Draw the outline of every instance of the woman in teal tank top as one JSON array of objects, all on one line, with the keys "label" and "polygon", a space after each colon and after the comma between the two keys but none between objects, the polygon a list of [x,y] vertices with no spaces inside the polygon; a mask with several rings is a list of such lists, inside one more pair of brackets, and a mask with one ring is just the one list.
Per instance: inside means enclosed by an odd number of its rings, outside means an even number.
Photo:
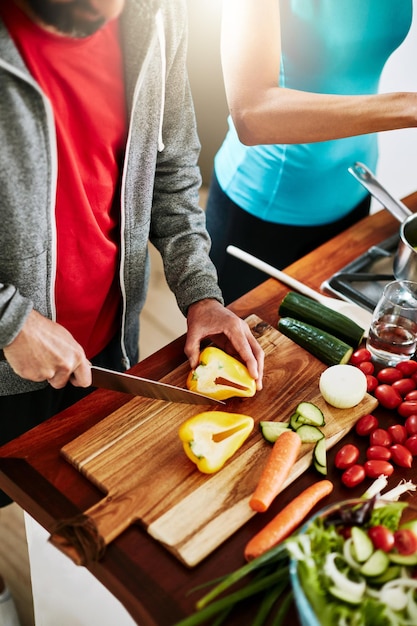
[{"label": "woman in teal tank top", "polygon": [[215,158],[213,178],[207,205],[207,226],[213,242],[211,256],[217,267],[225,301],[229,302],[261,282],[266,276],[226,254],[226,246],[233,243],[281,269],[366,215],[369,210],[369,199],[365,191],[348,172],[348,166],[359,160],[375,170],[378,156],[377,132],[417,125],[417,95],[413,93],[378,94],[380,76],[387,59],[406,37],[412,21],[412,0],[261,0],[224,0],[222,39],[222,60],[227,98],[231,114],[228,133]]}]

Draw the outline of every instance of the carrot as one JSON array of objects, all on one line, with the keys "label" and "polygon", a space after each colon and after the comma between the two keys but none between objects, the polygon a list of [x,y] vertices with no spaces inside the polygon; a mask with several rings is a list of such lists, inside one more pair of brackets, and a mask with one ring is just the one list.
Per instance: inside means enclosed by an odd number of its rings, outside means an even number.
[{"label": "carrot", "polygon": [[280,491],[294,464],[298,457],[301,446],[301,440],[299,435],[295,431],[289,430],[283,432],[278,438],[274,444],[257,486],[249,502],[250,507],[255,511],[260,512],[265,512]]},{"label": "carrot", "polygon": [[259,556],[289,536],[305,518],[319,501],[333,491],[333,483],[326,478],[308,487],[285,507],[258,533],[247,543],[244,552],[245,558],[249,561]]}]

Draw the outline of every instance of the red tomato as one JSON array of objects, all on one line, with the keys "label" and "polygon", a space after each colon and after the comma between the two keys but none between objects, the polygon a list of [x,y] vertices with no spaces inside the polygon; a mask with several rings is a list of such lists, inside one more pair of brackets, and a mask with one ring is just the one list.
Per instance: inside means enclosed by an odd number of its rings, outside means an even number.
[{"label": "red tomato", "polygon": [[417,435],[411,435],[404,443],[405,447],[409,450],[412,455],[413,456],[417,456]]},{"label": "red tomato", "polygon": [[368,528],[368,534],[374,546],[375,550],[379,549],[385,552],[390,552],[395,544],[394,533],[386,527],[382,525],[378,525]]},{"label": "red tomato", "polygon": [[409,377],[417,373],[417,363],[416,361],[408,360],[409,361],[404,361],[397,363],[395,367],[401,371],[404,377]]},{"label": "red tomato", "polygon": [[408,434],[405,426],[401,424],[396,424],[388,427],[388,429],[387,429],[390,434],[392,438],[393,443],[396,443],[403,444],[407,438]]},{"label": "red tomato", "polygon": [[380,425],[376,417],[371,414],[368,414],[363,416],[356,422],[355,427],[356,433],[361,436],[367,436]]},{"label": "red tomato", "polygon": [[410,468],[412,464],[413,459],[412,454],[409,449],[401,444],[397,443],[390,447],[391,455],[392,459],[396,465],[398,465],[401,467]]},{"label": "red tomato", "polygon": [[391,434],[386,430],[382,428],[377,428],[370,433],[370,445],[373,446],[375,445],[388,447],[393,443]]},{"label": "red tomato", "polygon": [[366,375],[372,375],[374,372],[375,368],[374,364],[370,361],[365,361],[356,366]]},{"label": "red tomato", "polygon": [[402,402],[402,398],[400,394],[390,385],[386,384],[381,384],[376,387],[374,393],[375,397],[384,408],[390,409],[394,409],[398,407]]},{"label": "red tomato", "polygon": [[404,425],[409,435],[413,435],[417,434],[417,414],[413,414],[406,418]]},{"label": "red tomato", "polygon": [[408,417],[412,415],[417,413],[417,400],[404,400],[406,401],[400,403],[397,408],[398,413],[403,417]]},{"label": "red tomato", "polygon": [[[405,400],[408,401],[417,401],[417,389],[411,391],[405,396]],[[415,382],[417,382],[416,380]]]},{"label": "red tomato", "polygon": [[384,383],[390,385],[391,385],[396,381],[403,379],[403,375],[400,370],[399,370],[394,367],[387,367],[382,369],[377,373],[377,377],[380,383]]},{"label": "red tomato", "polygon": [[344,485],[348,488],[352,488],[363,482],[366,476],[365,470],[363,466],[358,464],[354,464],[345,470],[341,476],[341,479]]},{"label": "red tomato", "polygon": [[375,376],[371,375],[366,375],[367,388],[367,392],[369,393],[373,393],[377,387],[378,385],[378,380]]},{"label": "red tomato", "polygon": [[409,555],[414,554],[417,550],[417,536],[409,529],[399,529],[394,532],[394,544],[399,553],[403,555]]},{"label": "red tomato", "polygon": [[391,452],[389,447],[378,445],[371,445],[366,451],[366,456],[368,460],[377,459],[388,461],[391,457]]},{"label": "red tomato", "polygon": [[364,463],[364,468],[366,476],[373,479],[377,478],[381,475],[384,475],[388,477],[392,475],[394,471],[393,465],[387,461],[382,460],[378,459],[374,459],[368,460]]},{"label": "red tomato", "polygon": [[416,389],[416,382],[411,378],[403,378],[396,381],[391,386],[404,398],[407,394]]},{"label": "red tomato", "polygon": [[335,456],[335,466],[339,469],[346,469],[351,466],[355,464],[359,457],[359,449],[355,445],[351,444],[345,444],[338,450]]},{"label": "red tomato", "polygon": [[371,361],[372,357],[370,351],[365,348],[361,348],[353,352],[353,353],[350,359],[350,363],[353,365],[357,366],[361,363],[367,361]]}]

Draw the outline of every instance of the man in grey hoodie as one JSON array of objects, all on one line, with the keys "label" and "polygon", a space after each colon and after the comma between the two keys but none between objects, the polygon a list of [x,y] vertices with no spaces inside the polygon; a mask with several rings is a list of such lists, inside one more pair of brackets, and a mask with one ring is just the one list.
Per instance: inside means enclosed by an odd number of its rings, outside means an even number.
[{"label": "man in grey hoodie", "polygon": [[[123,371],[138,361],[139,318],[146,296],[149,275],[148,241],[152,242],[162,255],[167,280],[188,323],[185,351],[192,369],[198,362],[201,339],[214,337],[218,346],[237,352],[262,387],[263,353],[246,324],[224,306],[214,267],[208,256],[210,242],[205,227],[205,215],[198,205],[200,178],[197,161],[200,148],[186,70],[187,18],[184,0],[12,0],[0,3],[0,413],[2,417],[1,445],[81,398],[91,385],[91,362]],[[0,492],[0,507],[10,500]]]},{"label": "man in grey hoodie", "polygon": [[210,242],[205,227],[205,215],[198,205],[198,192],[201,181],[197,163],[200,148],[186,70],[187,18],[184,0],[16,0],[0,3],[0,349],[5,357],[0,360],[0,414],[13,416],[13,420],[3,420],[1,444],[79,399],[91,384],[90,362],[122,370],[137,362],[138,320],[148,289],[148,240],[152,242],[162,255],[167,280],[188,323],[185,351],[191,367],[197,366],[201,339],[212,336],[220,347],[238,353],[262,388],[263,353],[245,322],[224,307],[214,268],[208,256]]}]

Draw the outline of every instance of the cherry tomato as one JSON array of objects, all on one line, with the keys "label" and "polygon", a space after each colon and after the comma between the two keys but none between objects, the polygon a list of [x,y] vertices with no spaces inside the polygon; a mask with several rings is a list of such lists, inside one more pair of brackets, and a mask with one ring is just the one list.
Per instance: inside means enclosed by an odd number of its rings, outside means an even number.
[{"label": "cherry tomato", "polygon": [[413,379],[409,378],[403,378],[396,381],[391,385],[404,399],[407,394],[416,389],[416,383]]},{"label": "cherry tomato", "polygon": [[388,447],[393,443],[391,434],[386,430],[382,428],[377,428],[370,433],[369,441],[371,446],[375,445]]},{"label": "cherry tomato", "polygon": [[400,370],[399,370],[394,367],[387,367],[382,369],[377,373],[377,377],[380,383],[391,385],[395,382],[401,380],[403,377],[403,375]]},{"label": "cherry tomato", "polygon": [[358,464],[354,464],[345,470],[341,475],[341,479],[344,485],[348,488],[352,488],[363,482],[366,476],[365,470],[363,466]]},{"label": "cherry tomato", "polygon": [[375,549],[379,549],[385,552],[390,552],[395,544],[394,533],[386,527],[382,525],[378,525],[368,528],[368,535],[372,542]]},{"label": "cherry tomato", "polygon": [[371,361],[372,357],[370,351],[365,348],[361,348],[357,350],[351,355],[350,362],[351,364],[357,366],[361,363],[367,361]]},{"label": "cherry tomato", "polygon": [[417,550],[417,536],[409,529],[399,529],[394,532],[394,545],[400,554],[405,555],[409,555],[414,554]]},{"label": "cherry tomato", "polygon": [[403,417],[408,417],[412,415],[417,413],[417,400],[404,400],[406,401],[400,403],[397,408],[398,413]]},{"label": "cherry tomato", "polygon": [[404,444],[407,449],[409,450],[412,455],[413,456],[417,456],[417,435],[411,435],[411,436],[407,438]]},{"label": "cherry tomato", "polygon": [[346,469],[356,463],[359,457],[359,449],[355,445],[351,444],[345,444],[338,450],[335,456],[335,466],[339,469]]},{"label": "cherry tomato", "polygon": [[407,361],[403,361],[396,364],[396,368],[401,371],[404,377],[409,377],[413,375],[413,374],[417,374],[417,361],[408,360]]},{"label": "cherry tomato", "polygon": [[[405,396],[405,400],[408,401],[417,401],[417,389],[411,391]],[[417,382],[416,380],[415,382]]]},{"label": "cherry tomato", "polygon": [[409,416],[408,416],[404,424],[407,431],[409,435],[413,435],[417,434],[417,414],[413,414]]},{"label": "cherry tomato", "polygon": [[378,380],[375,376],[366,374],[367,390],[368,393],[373,393],[377,387],[379,383],[378,384]]},{"label": "cherry tomato", "polygon": [[393,465],[387,461],[382,460],[378,459],[374,459],[368,460],[364,463],[364,468],[366,476],[373,479],[377,478],[381,475],[384,475],[388,477],[392,475],[394,471]]},{"label": "cherry tomato", "polygon": [[358,435],[363,436],[367,436],[380,425],[377,418],[371,414],[368,414],[363,416],[356,422],[355,426],[355,430]]},{"label": "cherry tomato", "polygon": [[356,366],[366,375],[372,375],[374,372],[375,368],[374,364],[370,361],[365,361]]},{"label": "cherry tomato", "polygon": [[394,444],[390,447],[391,455],[392,459],[395,464],[401,467],[410,468],[412,464],[412,454],[409,449],[401,444],[397,443],[398,444]]},{"label": "cherry tomato", "polygon": [[387,430],[390,434],[392,438],[393,443],[396,443],[403,444],[407,438],[408,434],[406,429],[404,425],[400,424],[396,424],[389,426]]},{"label": "cherry tomato", "polygon": [[391,385],[385,384],[381,384],[376,387],[374,393],[375,397],[384,408],[391,409],[396,409],[403,401],[401,396]]},{"label": "cherry tomato", "polygon": [[377,459],[383,460],[387,461],[391,459],[391,452],[389,447],[378,445],[371,445],[366,451],[366,456],[368,460]]}]

